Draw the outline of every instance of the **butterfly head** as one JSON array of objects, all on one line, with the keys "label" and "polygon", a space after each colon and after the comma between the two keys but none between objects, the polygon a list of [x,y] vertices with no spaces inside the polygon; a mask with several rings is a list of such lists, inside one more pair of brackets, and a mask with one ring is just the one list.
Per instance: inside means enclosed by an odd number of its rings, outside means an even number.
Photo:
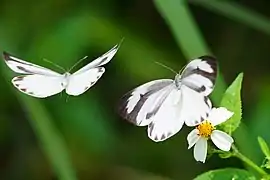
[{"label": "butterfly head", "polygon": [[72,73],[66,72],[62,75],[66,78],[68,78],[71,74]]}]

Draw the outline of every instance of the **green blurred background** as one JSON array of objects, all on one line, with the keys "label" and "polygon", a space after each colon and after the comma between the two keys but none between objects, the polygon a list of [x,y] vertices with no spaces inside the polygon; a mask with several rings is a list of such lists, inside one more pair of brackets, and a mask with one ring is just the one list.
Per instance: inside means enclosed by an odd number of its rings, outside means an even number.
[{"label": "green blurred background", "polygon": [[141,84],[158,78],[173,78],[174,74],[153,62],[158,61],[178,71],[183,65],[193,58],[206,54],[214,54],[219,62],[221,75],[212,97],[216,106],[227,85],[231,83],[238,73],[244,72],[244,78],[242,94],[243,102],[243,123],[233,136],[242,152],[259,164],[263,159],[256,141],[258,134],[270,142],[269,128],[270,86],[269,56],[270,38],[269,1],[255,1],[249,0],[233,1],[197,0],[186,1],[180,0],[157,0],[153,1],[137,0],[110,0],[72,1],[58,0],[36,1],[0,0],[0,50],[9,52],[21,58],[58,71],[54,66],[41,60],[47,58],[67,69],[87,54],[89,58],[81,63],[78,68],[88,63],[110,49],[124,37],[125,39],[117,54],[110,63],[106,65],[106,72],[96,85],[81,96],[69,98],[67,102],[65,93],[42,99],[31,98],[17,91],[11,84],[10,80],[15,75],[4,63],[0,63],[1,70],[0,103],[0,180],[90,180],[94,179],[129,180],[154,180],[177,179],[189,180],[208,170],[231,166],[231,167],[246,168],[238,159],[223,160],[214,155],[204,164],[195,162],[191,150],[187,150],[186,136],[191,129],[186,127],[179,133],[163,143],[154,143],[147,136],[146,128],[134,126],[119,117],[116,110],[119,99],[123,94]]}]

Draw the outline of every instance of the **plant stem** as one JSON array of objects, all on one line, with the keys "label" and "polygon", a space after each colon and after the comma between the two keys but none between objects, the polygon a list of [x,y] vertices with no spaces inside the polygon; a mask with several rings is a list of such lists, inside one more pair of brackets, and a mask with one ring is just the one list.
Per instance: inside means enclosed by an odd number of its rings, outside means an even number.
[{"label": "plant stem", "polygon": [[233,156],[237,157],[238,158],[251,167],[259,173],[264,176],[269,174],[266,173],[268,172],[266,172],[260,167],[251,160],[241,153],[239,151],[236,147],[236,146],[233,145],[232,147],[233,151]]}]

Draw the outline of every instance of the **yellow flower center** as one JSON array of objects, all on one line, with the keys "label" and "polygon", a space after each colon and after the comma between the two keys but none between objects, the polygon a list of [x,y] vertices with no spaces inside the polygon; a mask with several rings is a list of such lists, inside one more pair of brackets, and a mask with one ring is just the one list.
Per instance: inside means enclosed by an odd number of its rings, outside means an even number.
[{"label": "yellow flower center", "polygon": [[203,137],[208,138],[211,134],[214,129],[215,129],[213,125],[208,121],[207,120],[205,121],[196,127],[198,129],[199,133],[198,135]]}]

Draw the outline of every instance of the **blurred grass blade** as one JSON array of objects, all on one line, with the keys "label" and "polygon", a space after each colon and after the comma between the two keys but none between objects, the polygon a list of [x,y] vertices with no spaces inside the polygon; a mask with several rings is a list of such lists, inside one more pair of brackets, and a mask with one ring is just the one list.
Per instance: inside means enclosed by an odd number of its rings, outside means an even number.
[{"label": "blurred grass blade", "polygon": [[63,139],[61,135],[57,130],[52,123],[52,119],[51,119],[46,111],[41,104],[34,99],[30,99],[29,97],[21,97],[20,99],[24,108],[27,112],[27,114],[38,139],[39,139],[41,145],[44,151],[48,157],[50,161],[54,168],[54,170],[60,180],[76,180],[75,172],[74,171],[66,148]]},{"label": "blurred grass blade", "polygon": [[233,20],[236,20],[247,25],[251,27],[267,34],[270,34],[270,19],[269,19],[262,15],[243,6],[231,1],[226,1],[206,0],[192,0],[188,2],[190,2],[197,5],[200,5],[214,12],[224,15]]},{"label": "blurred grass blade", "polygon": [[[154,0],[156,6],[160,13],[166,21],[170,28],[179,46],[188,60],[193,59],[199,56],[207,54],[211,54],[210,50],[207,45],[194,20],[191,14],[187,5],[187,2],[183,0],[179,1],[175,0]],[[219,74],[217,81],[215,90],[212,96],[215,103],[219,103],[222,95],[226,88],[226,86],[222,76]]]},{"label": "blurred grass blade", "polygon": [[160,13],[167,22],[179,46],[183,52],[187,59],[188,58],[193,58],[201,55],[206,53],[207,54],[211,53],[211,52],[203,38],[192,17],[185,1],[167,0],[166,1],[162,0],[155,0],[155,3]]},{"label": "blurred grass blade", "polygon": [[60,180],[76,180],[75,172],[72,167],[68,153],[60,133],[57,130],[52,123],[52,119],[51,119],[46,111],[41,104],[34,99],[30,99],[29,97],[20,97],[23,106],[27,112],[31,124],[42,147],[44,151],[48,157],[54,168],[54,170]]},{"label": "blurred grass blade", "polygon": [[[59,131],[55,127],[52,119],[49,114],[46,110],[44,106],[40,103],[41,99],[36,99],[20,93],[11,85],[10,80],[12,79],[11,72],[5,67],[7,66],[1,63],[1,72],[8,83],[10,87],[17,96],[20,101],[22,108],[24,108],[25,112],[38,140],[42,150],[47,157],[49,162],[52,164],[52,170],[55,174],[59,180],[77,180],[75,171],[72,165],[71,160],[68,153],[67,147],[65,146],[64,139]],[[6,41],[3,41],[3,44],[7,44]]]}]

